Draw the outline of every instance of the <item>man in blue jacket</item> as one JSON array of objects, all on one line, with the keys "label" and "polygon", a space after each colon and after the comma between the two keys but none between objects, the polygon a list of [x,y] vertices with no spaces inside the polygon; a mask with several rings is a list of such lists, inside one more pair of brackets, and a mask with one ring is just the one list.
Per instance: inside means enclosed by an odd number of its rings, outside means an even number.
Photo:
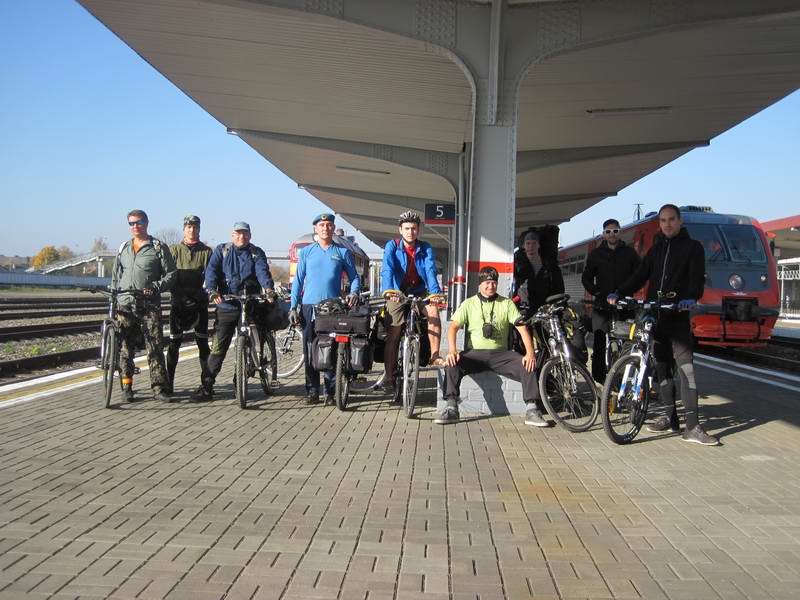
[{"label": "man in blue jacket", "polygon": [[242,308],[239,304],[224,301],[222,296],[227,294],[236,295],[243,293],[256,294],[263,292],[268,302],[274,303],[275,299],[274,285],[266,256],[262,249],[250,243],[251,231],[248,223],[239,221],[233,225],[232,242],[218,245],[213,252],[205,272],[205,288],[209,293],[209,298],[217,307],[217,316],[215,326],[215,335],[205,371],[202,375],[202,384],[192,397],[196,400],[208,400],[212,398],[215,380],[220,371],[239,320]]},{"label": "man in blue jacket", "polygon": [[[317,216],[313,221],[316,242],[300,250],[295,277],[292,283],[290,321],[294,324],[303,324],[306,400],[310,404],[319,402],[320,390],[320,373],[312,367],[310,349],[316,337],[314,329],[314,309],[315,305],[328,299],[341,297],[342,273],[347,273],[350,283],[347,301],[351,306],[355,303],[361,288],[360,279],[355,267],[355,261],[351,251],[333,241],[335,215],[324,213]],[[325,391],[329,401],[333,401],[334,387],[333,372],[325,371]]]},{"label": "man in blue jacket", "polygon": [[444,362],[439,356],[441,326],[438,303],[442,301],[443,294],[438,282],[436,271],[434,253],[430,244],[418,240],[420,228],[420,216],[411,210],[400,215],[398,222],[400,238],[386,243],[381,272],[381,279],[383,294],[387,299],[385,324],[387,329],[384,360],[385,366],[385,388],[392,392],[401,328],[405,321],[406,307],[398,302],[400,294],[431,298],[432,302],[426,306],[428,321],[428,334],[431,350],[431,365],[443,366]]}]

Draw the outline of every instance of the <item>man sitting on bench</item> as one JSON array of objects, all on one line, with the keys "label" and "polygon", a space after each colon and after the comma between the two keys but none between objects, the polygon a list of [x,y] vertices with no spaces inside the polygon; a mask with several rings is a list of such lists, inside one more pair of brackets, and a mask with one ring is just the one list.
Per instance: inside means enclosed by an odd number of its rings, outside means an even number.
[{"label": "man sitting on bench", "polygon": [[[452,316],[448,332],[448,350],[444,397],[448,405],[437,415],[435,422],[441,424],[456,423],[459,419],[458,405],[461,379],[467,374],[489,371],[504,375],[522,383],[524,399],[527,405],[525,424],[545,427],[550,425],[542,416],[540,395],[535,370],[535,358],[531,336],[515,304],[510,299],[497,295],[498,272],[495,268],[487,266],[479,269],[479,293],[465,300]],[[508,349],[509,332],[512,325],[519,331],[526,352],[524,356]],[[465,327],[472,348],[459,353],[455,337],[461,327]]]}]

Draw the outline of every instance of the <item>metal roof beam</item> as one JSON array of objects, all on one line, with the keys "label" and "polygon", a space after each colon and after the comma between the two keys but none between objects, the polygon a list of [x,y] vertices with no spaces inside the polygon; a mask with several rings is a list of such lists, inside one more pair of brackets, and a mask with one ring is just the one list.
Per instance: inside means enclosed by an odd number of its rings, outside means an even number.
[{"label": "metal roof beam", "polygon": [[245,129],[235,129],[227,128],[228,132],[233,135],[286,143],[379,160],[404,166],[439,175],[451,184],[454,196],[458,187],[459,165],[459,154],[408,147],[370,143],[352,140],[319,137]]},{"label": "metal roof beam", "polygon": [[684,150],[688,151],[694,148],[709,146],[709,141],[704,140],[696,141],[683,141],[588,147],[567,148],[557,149],[521,151],[517,153],[517,174],[547,167],[596,160],[607,159],[672,150]]},{"label": "metal roof beam", "polygon": [[304,189],[313,194],[315,192],[331,194],[372,202],[379,204],[388,204],[424,213],[426,203],[448,204],[453,202],[443,202],[439,200],[404,196],[399,196],[388,194],[333,187],[308,184],[298,184],[300,188]]},{"label": "metal roof beam", "polygon": [[606,198],[616,196],[617,192],[594,192],[590,193],[564,194],[560,195],[538,196],[521,197],[516,199],[516,209],[537,208],[542,206],[582,201],[597,200]]}]

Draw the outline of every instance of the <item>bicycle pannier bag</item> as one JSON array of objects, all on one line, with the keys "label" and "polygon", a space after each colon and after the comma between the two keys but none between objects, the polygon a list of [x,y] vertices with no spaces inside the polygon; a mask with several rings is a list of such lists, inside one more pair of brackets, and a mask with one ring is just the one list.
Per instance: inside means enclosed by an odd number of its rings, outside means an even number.
[{"label": "bicycle pannier bag", "polygon": [[335,344],[333,338],[326,336],[322,336],[315,338],[311,345],[312,359],[312,365],[315,370],[321,371],[332,370],[334,366],[334,356]]},{"label": "bicycle pannier bag", "polygon": [[367,338],[357,337],[353,337],[350,341],[350,362],[352,370],[358,372],[367,372],[371,369],[373,360],[371,347]]},{"label": "bicycle pannier bag", "polygon": [[289,314],[287,308],[287,304],[283,302],[277,302],[271,307],[265,311],[264,324],[267,329],[273,331],[282,330],[288,328],[289,324]]},{"label": "bicycle pannier bag", "polygon": [[384,357],[386,333],[385,327],[383,325],[382,319],[378,318],[376,321],[369,338],[370,345],[373,350],[373,361],[379,363],[384,363]]}]

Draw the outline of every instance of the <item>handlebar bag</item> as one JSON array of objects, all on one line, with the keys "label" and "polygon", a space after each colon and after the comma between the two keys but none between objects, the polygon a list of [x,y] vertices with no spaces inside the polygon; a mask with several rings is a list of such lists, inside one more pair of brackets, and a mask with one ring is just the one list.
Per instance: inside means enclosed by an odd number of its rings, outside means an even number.
[{"label": "handlebar bag", "polygon": [[367,338],[359,337],[353,337],[350,341],[350,361],[351,369],[356,372],[366,372],[370,371],[373,363],[372,349]]},{"label": "handlebar bag", "polygon": [[286,302],[276,301],[274,305],[267,305],[268,307],[264,312],[264,324],[267,329],[273,331],[285,329],[289,327],[289,314]]},{"label": "handlebar bag", "polygon": [[318,371],[327,371],[334,369],[334,359],[335,343],[333,339],[327,336],[321,336],[315,338],[311,345],[311,362],[314,369]]},{"label": "handlebar bag", "polygon": [[368,335],[370,331],[370,319],[369,315],[353,314],[331,314],[327,315],[318,315],[315,320],[315,331],[321,333],[336,333],[349,334]]}]

